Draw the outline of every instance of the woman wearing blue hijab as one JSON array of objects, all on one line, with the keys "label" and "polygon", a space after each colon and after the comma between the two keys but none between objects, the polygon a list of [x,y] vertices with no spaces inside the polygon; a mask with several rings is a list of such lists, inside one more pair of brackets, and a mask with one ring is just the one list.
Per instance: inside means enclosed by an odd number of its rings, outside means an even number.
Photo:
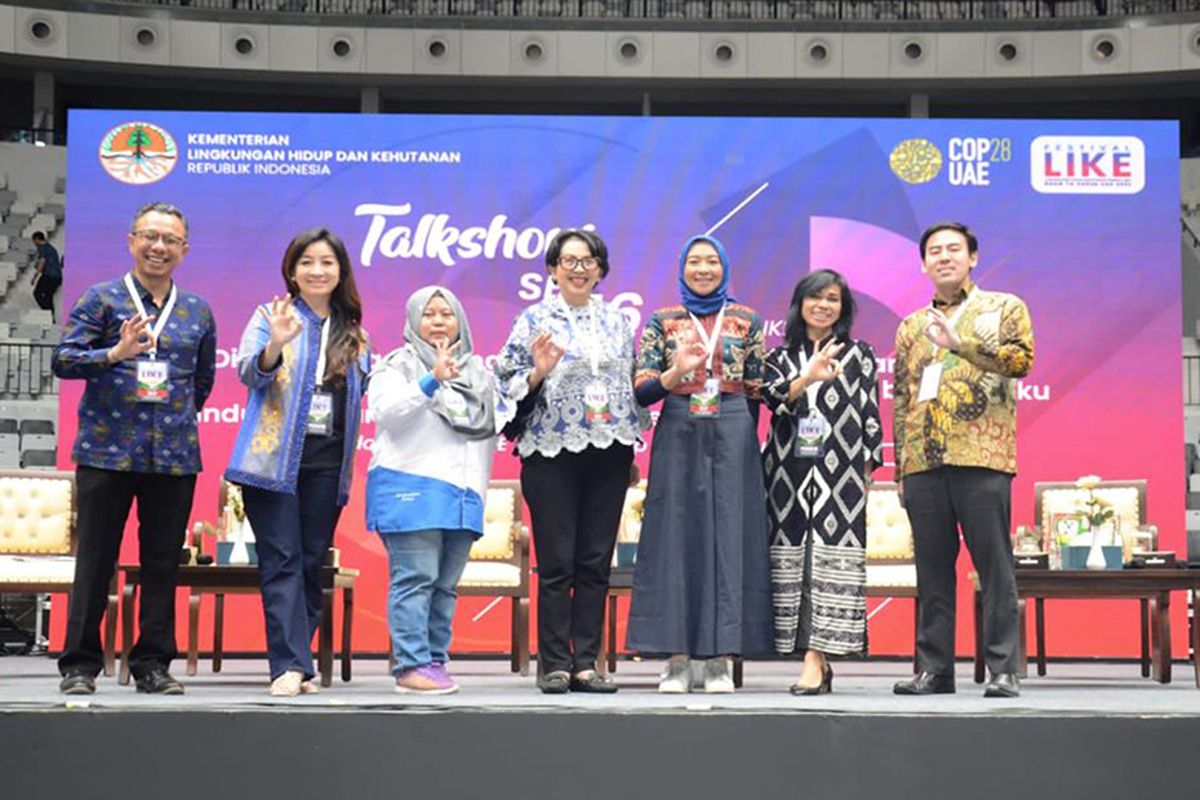
[{"label": "woman wearing blue hijab", "polygon": [[635,384],[638,402],[646,406],[664,400],[653,439],[645,513],[633,586],[627,646],[641,653],[670,655],[658,691],[677,694],[691,691],[690,661],[703,660],[704,691],[711,693],[733,692],[729,656],[763,654],[772,651],[772,623],[766,510],[756,426],[764,365],[764,336],[761,318],[754,310],[737,302],[730,293],[731,268],[722,244],[712,236],[697,236],[685,243],[678,268],[682,304],[659,309],[650,318],[642,337]]}]

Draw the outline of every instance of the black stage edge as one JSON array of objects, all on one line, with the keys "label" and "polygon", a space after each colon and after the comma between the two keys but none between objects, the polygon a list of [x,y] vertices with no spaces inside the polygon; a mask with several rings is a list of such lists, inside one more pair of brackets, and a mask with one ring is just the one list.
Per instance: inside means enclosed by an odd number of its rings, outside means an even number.
[{"label": "black stage edge", "polygon": [[1196,797],[1199,716],[885,715],[717,712],[599,713],[588,711],[464,708],[430,708],[397,711],[201,710],[184,712],[77,710],[8,710],[0,713],[0,798],[303,798],[638,798],[872,798],[1055,798]]}]

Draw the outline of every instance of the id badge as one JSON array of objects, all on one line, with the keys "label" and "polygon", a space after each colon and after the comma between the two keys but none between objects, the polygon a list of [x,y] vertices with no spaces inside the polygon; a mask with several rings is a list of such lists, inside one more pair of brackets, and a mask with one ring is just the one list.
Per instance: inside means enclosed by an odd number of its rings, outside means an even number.
[{"label": "id badge", "polygon": [[702,391],[691,394],[689,400],[689,416],[693,418],[715,418],[719,416],[720,410],[720,395],[719,380],[715,378],[708,378]]},{"label": "id badge", "polygon": [[137,364],[136,395],[138,402],[155,403],[167,403],[169,396],[169,362],[161,360],[139,360]]},{"label": "id badge", "polygon": [[333,395],[329,392],[321,390],[314,390],[309,412],[306,431],[308,435],[327,436],[332,435],[333,423]]},{"label": "id badge", "polygon": [[466,400],[457,390],[447,387],[442,388],[443,401],[446,408],[451,417],[457,420],[465,420],[468,415],[468,410]]},{"label": "id badge", "polygon": [[943,362],[938,361],[929,364],[923,370],[917,399],[918,403],[935,400],[938,395],[943,368]]},{"label": "id badge", "polygon": [[586,420],[590,423],[608,423],[612,417],[607,387],[602,382],[593,382],[586,387],[584,396]]},{"label": "id badge", "polygon": [[820,456],[830,429],[829,423],[819,412],[812,410],[806,417],[800,418],[797,422],[797,430],[795,451],[797,456],[801,458],[815,458]]}]

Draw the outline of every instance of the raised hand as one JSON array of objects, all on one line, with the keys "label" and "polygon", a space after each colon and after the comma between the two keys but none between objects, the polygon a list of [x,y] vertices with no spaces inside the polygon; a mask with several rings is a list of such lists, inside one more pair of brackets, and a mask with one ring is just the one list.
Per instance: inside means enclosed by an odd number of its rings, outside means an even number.
[{"label": "raised hand", "polygon": [[531,342],[530,349],[534,363],[534,367],[529,376],[528,381],[531,387],[536,387],[557,365],[565,353],[564,349],[555,343],[551,334],[547,332],[542,332]]},{"label": "raised hand", "polygon": [[704,365],[708,356],[707,350],[700,342],[694,340],[685,343],[681,343],[674,353],[674,365],[681,374],[690,373]]},{"label": "raised hand", "polygon": [[151,315],[144,315],[139,312],[132,317],[123,321],[120,327],[118,343],[109,350],[107,356],[109,362],[113,363],[135,357],[154,348],[156,344],[155,340],[150,331],[151,325],[155,318]]},{"label": "raised hand", "polygon": [[836,359],[838,355],[845,347],[844,343],[830,341],[811,358],[802,376],[807,384],[811,384],[836,379],[842,370],[842,366]]},{"label": "raised hand", "polygon": [[262,313],[268,323],[270,331],[270,342],[280,349],[299,335],[303,328],[303,322],[293,307],[293,298],[288,294],[281,299],[277,296],[273,297],[268,310],[263,308]]},{"label": "raised hand", "polygon": [[259,368],[265,371],[273,370],[280,360],[283,347],[298,336],[303,328],[303,322],[292,306],[293,298],[288,294],[281,299],[277,296],[273,297],[268,309],[260,309],[260,312],[268,324],[270,333],[269,341],[259,357]]},{"label": "raised hand", "polygon": [[957,350],[961,345],[961,339],[951,325],[949,320],[940,310],[932,308],[928,311],[928,322],[924,329],[924,335],[936,346],[949,350]]},{"label": "raised hand", "polygon": [[457,341],[452,344],[448,344],[444,340],[440,340],[435,343],[436,356],[432,369],[433,377],[440,383],[451,380],[459,375],[460,368],[453,354],[458,350],[459,342]]}]

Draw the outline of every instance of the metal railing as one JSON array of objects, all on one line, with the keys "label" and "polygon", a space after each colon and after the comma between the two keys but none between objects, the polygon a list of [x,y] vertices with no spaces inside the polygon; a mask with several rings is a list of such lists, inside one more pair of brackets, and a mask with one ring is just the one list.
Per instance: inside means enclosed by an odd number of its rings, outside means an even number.
[{"label": "metal railing", "polygon": [[326,15],[377,15],[423,17],[538,17],[687,20],[721,19],[871,22],[920,21],[1079,19],[1176,14],[1200,10],[1200,3],[1190,0],[979,0],[946,1],[928,0],[93,0],[101,4],[180,7],[196,9]]}]

